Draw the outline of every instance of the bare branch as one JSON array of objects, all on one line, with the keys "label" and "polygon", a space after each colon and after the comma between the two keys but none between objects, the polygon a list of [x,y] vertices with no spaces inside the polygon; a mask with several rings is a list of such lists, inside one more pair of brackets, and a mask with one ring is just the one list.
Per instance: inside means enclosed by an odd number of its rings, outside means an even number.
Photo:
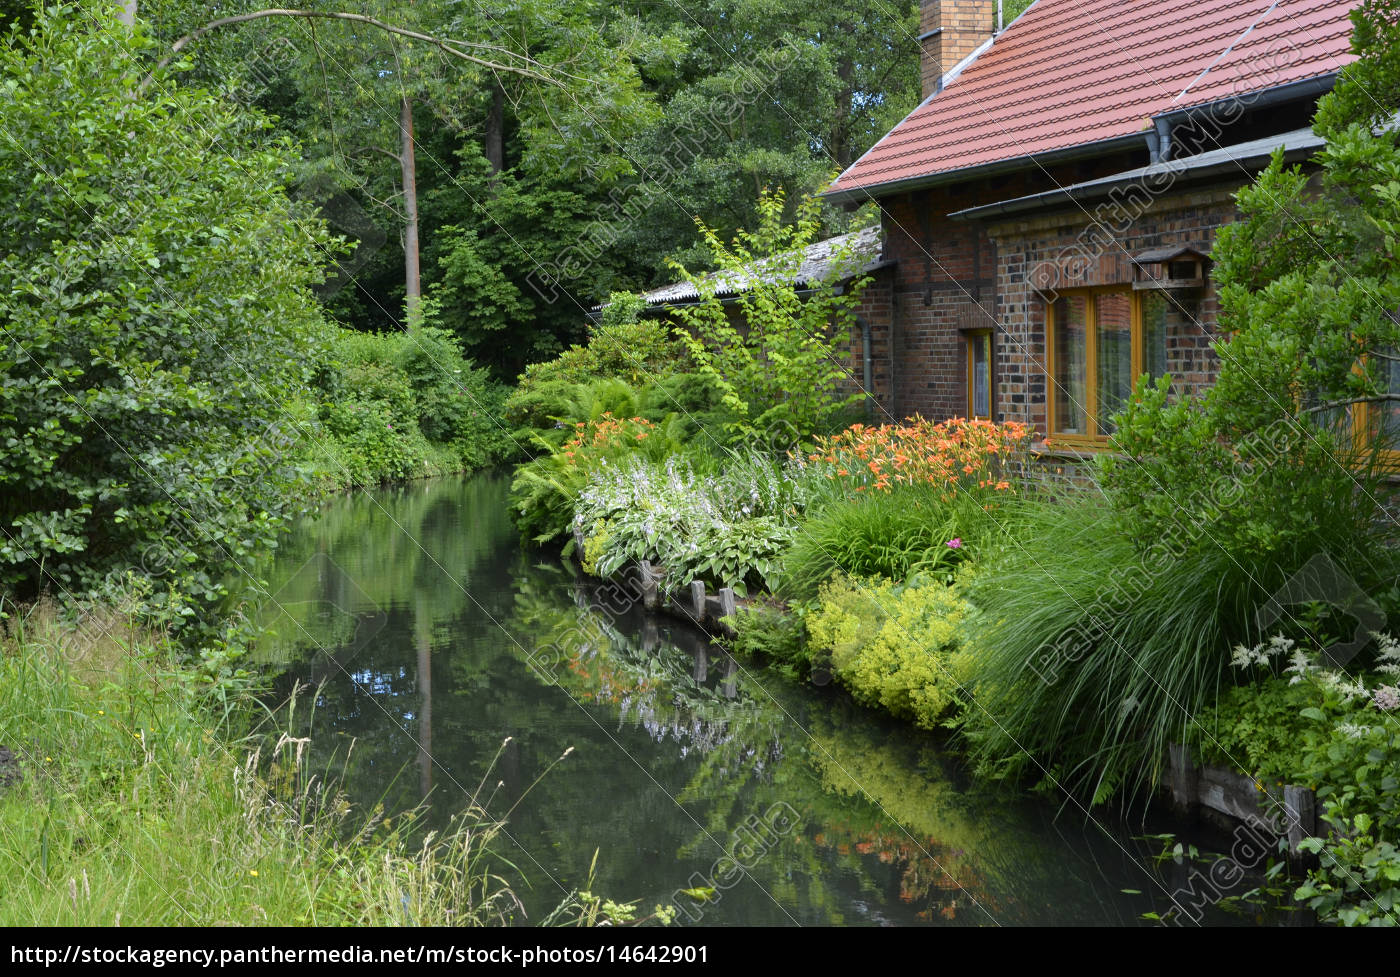
[{"label": "bare branch", "polygon": [[401,156],[397,153],[395,153],[382,147],[370,145],[362,145],[352,150],[349,155],[361,155],[367,153],[378,153],[387,157],[397,163],[401,163]]},{"label": "bare branch", "polygon": [[[269,8],[213,20],[177,39],[166,57],[159,61],[142,82],[139,91],[143,93],[152,82],[156,73],[165,67],[187,46],[215,29],[275,17],[338,20],[364,24],[394,35],[426,43],[455,58],[493,70],[511,73],[563,88],[561,77],[579,81],[587,80],[564,72],[553,71],[535,60],[497,45],[444,38],[394,26],[362,14],[278,8]],[[511,64],[470,54],[468,50],[488,52],[516,61]]]},{"label": "bare branch", "polygon": [[1361,404],[1391,402],[1400,402],[1400,393],[1378,393],[1373,395],[1354,397],[1307,408],[1302,413],[1307,414],[1320,413],[1352,405]]}]

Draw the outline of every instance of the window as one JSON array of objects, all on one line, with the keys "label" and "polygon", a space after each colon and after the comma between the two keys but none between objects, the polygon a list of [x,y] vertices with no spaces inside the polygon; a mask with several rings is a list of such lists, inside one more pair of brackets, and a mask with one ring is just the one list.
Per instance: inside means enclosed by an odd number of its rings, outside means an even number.
[{"label": "window", "polygon": [[1168,337],[1177,330],[1197,327],[1191,315],[1167,292],[1156,290],[1133,291],[1125,287],[1080,290],[1063,293],[1049,305],[1047,317],[1047,344],[1050,381],[1050,432],[1053,437],[1070,440],[1098,441],[1113,433],[1113,416],[1125,407],[1137,378],[1147,373],[1153,380],[1167,372]]},{"label": "window", "polygon": [[[1337,432],[1345,436],[1349,433],[1354,437],[1356,449],[1363,453],[1373,447],[1381,452],[1388,466],[1400,462],[1400,401],[1381,401],[1353,404],[1350,408],[1340,407],[1320,414],[1317,419],[1322,426],[1334,425]],[[1400,362],[1393,358],[1397,354],[1394,350],[1384,349],[1381,356],[1374,357],[1376,377],[1384,384],[1383,393],[1400,396]]]},{"label": "window", "polygon": [[[1400,446],[1400,402],[1394,401],[1366,405],[1371,424],[1375,425],[1375,434],[1383,449],[1393,450]],[[1381,367],[1381,375],[1386,381],[1386,393],[1394,395],[1400,394],[1400,363],[1393,359],[1386,359]]]},{"label": "window", "polygon": [[967,350],[967,414],[969,418],[991,419],[993,406],[992,385],[992,330],[978,330],[966,334]]}]

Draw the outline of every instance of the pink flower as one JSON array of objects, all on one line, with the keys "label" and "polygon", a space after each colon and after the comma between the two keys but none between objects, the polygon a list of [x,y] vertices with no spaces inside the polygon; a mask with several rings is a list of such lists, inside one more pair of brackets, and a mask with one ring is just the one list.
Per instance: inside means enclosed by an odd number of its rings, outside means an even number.
[{"label": "pink flower", "polygon": [[955,538],[945,542],[947,546],[954,549],[960,549],[964,546],[961,538]]}]

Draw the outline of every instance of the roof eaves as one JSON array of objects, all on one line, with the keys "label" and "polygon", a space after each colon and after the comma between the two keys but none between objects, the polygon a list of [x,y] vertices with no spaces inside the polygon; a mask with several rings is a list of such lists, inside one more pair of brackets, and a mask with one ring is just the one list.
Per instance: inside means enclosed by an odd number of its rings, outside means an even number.
[{"label": "roof eaves", "polygon": [[1158,113],[1154,118],[1174,123],[1198,117],[1215,116],[1236,111],[1241,104],[1247,109],[1263,107],[1300,98],[1324,94],[1334,87],[1338,74],[1335,69],[1320,74],[1269,87],[1250,90],[1240,94],[1171,109]]},{"label": "roof eaves", "polygon": [[1109,195],[1114,191],[1137,183],[1171,178],[1173,186],[1179,178],[1195,182],[1213,177],[1261,168],[1279,147],[1284,148],[1286,161],[1293,162],[1308,158],[1326,144],[1309,129],[1301,129],[1188,157],[1156,163],[1094,180],[966,209],[949,214],[950,219],[965,221],[994,219],[998,217],[1049,210]]},{"label": "roof eaves", "polygon": [[857,199],[873,199],[1001,173],[1029,168],[1033,166],[1100,155],[1122,149],[1137,148],[1146,144],[1150,135],[1155,135],[1154,130],[1149,129],[1035,154],[1024,155],[977,165],[946,170],[882,183],[826,192],[824,196],[835,204]]}]

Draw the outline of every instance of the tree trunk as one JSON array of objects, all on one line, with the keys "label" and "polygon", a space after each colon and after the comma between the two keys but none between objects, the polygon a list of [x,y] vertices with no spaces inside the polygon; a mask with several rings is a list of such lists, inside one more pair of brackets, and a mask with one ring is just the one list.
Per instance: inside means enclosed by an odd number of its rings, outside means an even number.
[{"label": "tree trunk", "polygon": [[835,96],[836,105],[831,133],[831,152],[838,168],[844,171],[851,163],[852,151],[850,133],[850,126],[855,92],[851,82],[854,72],[854,66],[850,59],[843,59],[838,63],[837,77],[842,86]]},{"label": "tree trunk", "polygon": [[412,111],[412,99],[406,95],[401,98],[401,111],[400,130],[401,140],[400,161],[406,220],[404,238],[406,298],[405,307],[406,329],[411,330],[418,328],[421,302],[421,285],[415,153]]},{"label": "tree trunk", "polygon": [[502,171],[504,164],[504,93],[501,85],[497,84],[492,87],[492,99],[487,118],[484,142],[485,155],[490,167],[491,176],[495,176]]}]

